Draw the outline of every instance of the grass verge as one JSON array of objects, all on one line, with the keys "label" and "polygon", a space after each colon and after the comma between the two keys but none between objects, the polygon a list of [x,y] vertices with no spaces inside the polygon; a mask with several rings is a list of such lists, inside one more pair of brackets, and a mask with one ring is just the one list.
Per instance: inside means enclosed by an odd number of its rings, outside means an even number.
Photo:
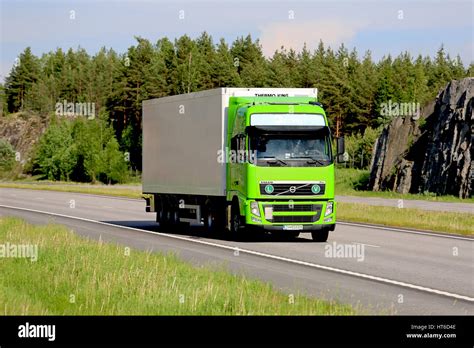
[{"label": "grass verge", "polygon": [[2,315],[252,315],[356,315],[356,311],[352,306],[296,295],[292,304],[289,296],[277,291],[270,285],[257,280],[252,280],[210,267],[195,267],[171,255],[132,250],[128,255],[125,247],[81,238],[60,225],[33,226],[20,219],[2,217],[0,221],[0,243],[38,245],[38,257],[36,262],[23,258],[5,258],[0,260],[0,310]]},{"label": "grass verge", "polygon": [[341,220],[364,223],[377,224],[389,226],[419,229],[465,235],[474,235],[474,215],[465,213],[459,213],[430,211],[415,209],[402,209],[391,207],[374,206],[363,204],[337,202],[337,218]]},{"label": "grass verge", "polygon": [[117,185],[113,186],[98,186],[83,184],[47,184],[25,183],[0,183],[0,187],[9,188],[29,189],[40,190],[82,193],[102,195],[123,197],[139,199],[142,197],[141,186],[137,186],[136,189],[127,187],[123,188]]},{"label": "grass verge", "polygon": [[463,199],[453,196],[446,195],[444,196],[437,196],[433,193],[419,194],[402,194],[391,191],[369,191],[364,189],[368,182],[370,174],[368,170],[364,170],[349,168],[341,168],[337,167],[335,171],[336,181],[336,195],[345,195],[365,197],[373,197],[395,199],[422,200],[426,201],[445,202],[468,203],[474,203],[474,198]]}]

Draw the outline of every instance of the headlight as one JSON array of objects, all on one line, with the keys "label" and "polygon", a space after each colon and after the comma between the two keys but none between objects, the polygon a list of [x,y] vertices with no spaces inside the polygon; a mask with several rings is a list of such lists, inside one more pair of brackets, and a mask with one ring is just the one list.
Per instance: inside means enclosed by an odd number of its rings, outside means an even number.
[{"label": "headlight", "polygon": [[325,216],[327,216],[333,213],[333,202],[327,202],[326,207]]},{"label": "headlight", "polygon": [[250,206],[251,212],[253,215],[260,216],[260,212],[259,207],[257,202],[254,201],[250,203]]},{"label": "headlight", "polygon": [[274,186],[270,184],[266,185],[264,189],[267,194],[272,194],[274,191]]}]

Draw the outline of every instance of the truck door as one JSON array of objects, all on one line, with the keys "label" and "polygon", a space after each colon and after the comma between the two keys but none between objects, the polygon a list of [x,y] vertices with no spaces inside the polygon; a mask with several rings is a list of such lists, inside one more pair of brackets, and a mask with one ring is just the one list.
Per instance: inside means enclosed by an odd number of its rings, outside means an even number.
[{"label": "truck door", "polygon": [[231,146],[232,154],[230,166],[230,188],[231,190],[240,192],[241,195],[246,195],[246,160],[247,162],[246,153],[247,155],[246,146],[246,136],[243,134],[238,134],[231,139]]}]

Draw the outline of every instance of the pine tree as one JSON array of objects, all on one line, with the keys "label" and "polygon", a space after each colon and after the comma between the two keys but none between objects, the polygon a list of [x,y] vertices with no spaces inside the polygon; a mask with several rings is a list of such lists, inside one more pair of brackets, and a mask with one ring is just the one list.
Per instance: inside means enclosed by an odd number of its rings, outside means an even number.
[{"label": "pine tree", "polygon": [[266,85],[270,87],[292,87],[292,78],[290,69],[287,63],[287,53],[282,46],[280,51],[275,51],[274,55],[270,60],[268,64],[267,75],[267,81]]},{"label": "pine tree", "polygon": [[38,58],[33,55],[29,46],[20,55],[15,65],[5,81],[6,95],[8,111],[11,112],[16,112],[24,108],[26,96],[38,79],[39,75],[39,65]]},{"label": "pine tree", "polygon": [[231,52],[238,66],[238,72],[242,81],[243,86],[250,87],[266,87],[266,74],[267,64],[262,52],[260,44],[258,40],[254,43],[250,35],[245,38],[238,38],[232,45]]},{"label": "pine tree", "polygon": [[241,85],[240,77],[237,71],[237,65],[233,58],[228,46],[222,38],[217,47],[216,54],[214,59],[211,63],[211,76],[214,86],[219,87],[237,87]]}]

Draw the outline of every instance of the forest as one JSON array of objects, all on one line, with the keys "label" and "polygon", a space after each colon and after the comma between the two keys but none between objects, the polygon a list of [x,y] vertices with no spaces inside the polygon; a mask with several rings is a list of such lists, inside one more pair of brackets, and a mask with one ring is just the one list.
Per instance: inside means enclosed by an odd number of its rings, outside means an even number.
[{"label": "forest", "polygon": [[[174,40],[163,38],[154,43],[144,38],[135,37],[136,43],[122,54],[105,47],[92,55],[82,48],[70,49],[66,52],[59,48],[37,58],[29,47],[20,54],[1,87],[3,118],[18,112],[36,114],[48,121],[49,127],[38,143],[30,174],[40,174],[51,180],[99,181],[111,183],[127,181],[127,172],[141,170],[141,102],[147,99],[220,87],[318,87],[319,100],[324,106],[334,132],[346,137],[349,154],[352,158],[351,166],[362,168],[368,167],[372,146],[380,130],[390,119],[390,114],[381,109],[389,103],[418,103],[422,105],[435,98],[439,90],[451,80],[474,75],[474,64],[465,67],[459,56],[451,57],[441,45],[434,57],[422,56],[413,57],[406,51],[395,57],[387,55],[375,62],[370,51],[360,53],[341,44],[336,51],[321,41],[315,50],[304,49],[297,51],[282,47],[270,57],[263,56],[261,44],[249,35],[228,43],[222,38],[216,42],[204,31],[200,36],[194,39],[184,35]],[[58,103],[86,103],[94,105],[95,117],[72,118],[57,116]],[[15,154],[3,141],[0,151],[4,154]]]}]

